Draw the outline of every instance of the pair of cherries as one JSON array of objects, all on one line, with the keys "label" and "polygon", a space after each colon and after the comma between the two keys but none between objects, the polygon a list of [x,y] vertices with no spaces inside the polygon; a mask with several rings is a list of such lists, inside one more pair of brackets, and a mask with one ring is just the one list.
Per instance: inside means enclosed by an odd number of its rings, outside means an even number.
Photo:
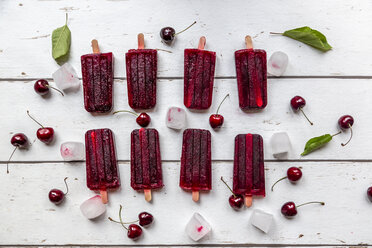
[{"label": "pair of cherries", "polygon": [[[340,130],[345,130],[350,129],[351,133],[349,140],[345,143],[340,144],[343,146],[344,146],[348,144],[351,140],[353,135],[352,128],[354,121],[353,117],[350,115],[344,115],[340,117],[338,121],[338,126],[342,129]],[[290,102],[291,106],[294,111],[301,111],[302,113],[311,125],[313,125],[313,124],[309,119],[304,112],[302,108],[306,105],[306,102],[304,98],[300,96],[296,96],[292,98]]]},{"label": "pair of cherries", "polygon": [[[115,223],[121,224],[123,228],[127,230],[127,237],[134,240],[138,239],[142,234],[142,230],[141,226],[144,227],[148,227],[154,220],[153,215],[147,212],[141,212],[138,216],[138,220],[136,221],[124,223],[122,219],[122,213],[121,215],[122,209],[122,205],[120,205],[119,212],[119,221],[114,220],[110,217],[108,217],[109,220]],[[130,224],[127,228],[125,224]],[[138,222],[139,222],[139,225],[133,223]]]},{"label": "pair of cherries", "polygon": [[[26,149],[28,148],[30,144],[27,136],[23,133],[17,133],[12,136],[11,140],[11,144],[15,147],[9,158],[7,165],[7,173],[9,173],[9,169],[8,165],[16,150],[19,149]],[[47,144],[48,144],[53,141],[54,133],[54,129],[50,127],[45,127],[42,125],[37,121],[30,115],[28,110],[27,109],[27,113],[32,120],[33,120],[41,126],[42,127],[37,130],[37,138],[43,142]]]}]

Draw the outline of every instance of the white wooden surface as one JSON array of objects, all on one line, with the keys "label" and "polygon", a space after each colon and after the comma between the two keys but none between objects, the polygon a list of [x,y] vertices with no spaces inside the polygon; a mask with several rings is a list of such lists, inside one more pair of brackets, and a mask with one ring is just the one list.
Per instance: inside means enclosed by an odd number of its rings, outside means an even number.
[{"label": "white wooden surface", "polygon": [[[367,0],[353,1],[293,1],[287,0],[187,1],[155,0],[73,1],[1,0],[0,5],[0,109],[1,122],[0,143],[0,245],[92,245],[185,246],[200,245],[225,247],[236,246],[347,245],[372,244],[370,215],[372,207],[364,192],[372,183],[371,131],[372,50],[371,41],[372,2]],[[58,67],[51,56],[51,31],[64,24],[65,12],[69,14],[69,26],[72,32],[72,41],[70,62],[80,74],[80,55],[90,52],[90,39],[97,38],[103,51],[112,51],[115,56],[115,88],[114,109],[128,109],[124,64],[124,54],[128,49],[136,47],[136,34],[143,31],[148,48],[170,49],[173,53],[159,52],[158,105],[150,113],[152,119],[151,126],[159,130],[165,188],[153,194],[154,201],[150,204],[145,202],[142,194],[130,189],[129,172],[130,131],[138,127],[130,114],[92,116],[83,109],[82,90],[62,97],[55,92],[44,99],[32,91],[34,79],[49,78]],[[188,127],[209,128],[208,116],[215,111],[220,100],[229,92],[231,96],[220,109],[226,121],[220,131],[212,131],[213,191],[201,195],[201,203],[192,203],[191,195],[178,187],[180,149],[183,134],[165,127],[165,113],[169,106],[183,106],[183,48],[196,46],[201,34],[207,37],[207,48],[218,53],[213,103],[210,110],[202,112],[187,112]],[[267,191],[267,198],[254,200],[254,207],[274,213],[276,225],[272,233],[265,235],[249,224],[251,209],[235,212],[228,205],[229,192],[219,180],[222,175],[231,183],[233,151],[233,141],[236,134],[250,132],[262,134],[265,142],[266,178],[266,189],[291,166],[302,166],[304,175],[298,185],[294,186],[285,181],[277,185],[275,192]],[[59,154],[60,142],[71,140],[82,141],[86,129],[109,126],[115,134],[122,184],[121,190],[110,194],[110,201],[106,215],[95,222],[87,220],[80,213],[79,204],[94,194],[86,187],[84,162],[64,163]],[[270,57],[273,51],[281,50],[289,54],[290,64],[283,78],[270,78],[268,84],[268,107],[259,113],[244,113],[238,107],[233,51],[243,48],[245,34],[253,35],[255,47],[265,49]],[[348,139],[348,132],[338,136],[323,149],[304,157],[299,156],[308,138],[326,133],[337,133],[337,119],[345,113],[355,117],[354,138],[348,146],[342,148],[340,144]],[[106,220],[107,215],[116,217],[119,204],[123,204],[125,216],[133,220],[140,211],[146,210],[154,214],[156,220],[153,227],[145,230],[144,237],[136,242],[129,240],[121,227]],[[279,32],[306,25],[324,32],[334,49],[325,54],[285,37],[269,36],[270,30]],[[212,234],[198,243],[192,241],[184,234],[184,226],[194,211],[200,212],[213,226]],[[277,161],[271,155],[269,142],[272,132],[287,131],[292,141],[292,151],[283,161]],[[10,174],[5,174],[5,165],[12,148],[9,141],[14,132],[25,132],[33,142],[29,151],[17,151],[10,166]],[[301,208],[296,219],[288,220],[280,215],[280,206],[289,199],[299,203],[309,200],[323,200],[327,204],[323,207],[314,205]],[[45,125],[54,127],[57,135],[55,143],[47,146],[35,139],[37,127],[26,115],[27,109]],[[172,47],[162,44],[158,33],[162,27],[170,25],[179,31],[195,20],[199,23],[179,36]],[[62,188],[65,175],[69,177],[70,194],[63,205],[56,207],[48,201],[47,194],[51,188]],[[293,113],[289,106],[289,99],[298,93],[307,99],[306,112],[316,125],[310,126],[302,115]]]}]

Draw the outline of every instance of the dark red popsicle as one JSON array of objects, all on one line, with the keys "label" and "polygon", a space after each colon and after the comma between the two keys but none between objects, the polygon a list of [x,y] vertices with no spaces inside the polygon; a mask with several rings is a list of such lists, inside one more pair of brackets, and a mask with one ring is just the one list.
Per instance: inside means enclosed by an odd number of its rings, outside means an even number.
[{"label": "dark red popsicle", "polygon": [[[267,103],[267,71],[266,52],[263,50],[253,49],[251,45],[251,40],[249,36],[246,36],[247,49],[239,50],[235,52],[235,57],[237,80],[238,85],[239,103],[241,109],[246,110],[262,109],[266,107]],[[247,39],[249,40],[247,43]]]},{"label": "dark red popsicle", "polygon": [[99,50],[97,41],[93,40],[91,45],[95,44],[97,50],[94,50],[94,53],[81,56],[82,77],[83,83],[84,97],[84,101],[85,109],[89,112],[96,112],[101,113],[108,112],[112,109],[113,101],[113,57],[112,53],[100,53]]},{"label": "dark red popsicle", "polygon": [[85,135],[86,159],[86,165],[87,185],[89,189],[99,191],[101,192],[103,202],[107,204],[107,189],[116,189],[120,187],[120,179],[117,164],[114,140],[112,130],[105,128],[107,129],[96,129],[87,131]]},{"label": "dark red popsicle", "polygon": [[144,49],[143,34],[139,34],[138,39],[139,46],[138,49],[133,49],[129,50],[126,54],[126,67],[127,77],[128,99],[129,104],[131,108],[136,109],[149,109],[153,108],[156,104],[156,90],[157,68],[157,50],[151,49]]},{"label": "dark red popsicle", "polygon": [[233,190],[234,194],[240,194],[246,196],[246,205],[249,206],[251,205],[251,198],[253,195],[258,196],[265,196],[265,180],[264,161],[263,144],[263,140],[261,136],[257,134],[240,134],[235,137],[235,151],[234,160],[233,183]]},{"label": "dark red popsicle", "polygon": [[185,49],[184,54],[184,104],[187,108],[194,109],[207,109],[211,106],[212,100],[213,89],[216,57],[216,53],[214,52],[204,50],[205,38],[203,36],[200,40],[198,49]]},{"label": "dark red popsicle", "polygon": [[193,200],[198,202],[199,194],[199,190],[208,191],[212,189],[211,180],[211,135],[208,130],[198,129],[186,129],[183,134],[183,140],[181,162],[180,182],[180,186],[182,189],[189,190],[193,191]]},{"label": "dark red popsicle", "polygon": [[151,201],[151,189],[163,188],[162,172],[160,151],[159,142],[159,137],[157,129],[150,129],[140,128],[132,131],[131,136],[131,185],[133,189],[138,190],[145,190],[145,198],[147,201]]}]

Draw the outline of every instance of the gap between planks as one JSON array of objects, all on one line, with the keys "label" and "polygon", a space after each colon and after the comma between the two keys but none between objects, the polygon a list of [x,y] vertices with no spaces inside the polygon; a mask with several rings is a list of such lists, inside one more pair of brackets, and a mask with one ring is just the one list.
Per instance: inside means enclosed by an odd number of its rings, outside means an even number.
[{"label": "gap between planks", "polygon": [[348,248],[357,247],[367,247],[372,245],[366,244],[227,244],[229,245],[221,244],[204,244],[182,245],[178,244],[162,245],[143,245],[139,244],[123,245],[90,245],[78,244],[56,245],[51,245],[43,245],[42,246],[38,245],[0,245],[0,247],[6,247],[10,248],[15,247],[93,247],[137,247],[141,248],[148,247],[177,247],[223,247],[227,248],[232,247],[350,247]]},{"label": "gap between planks", "polygon": [[[272,76],[268,76],[268,79],[320,79],[372,79],[372,76],[327,76],[316,75],[312,76],[282,76],[278,77]],[[0,81],[31,81],[38,80],[41,78],[29,78],[25,77],[23,78],[0,78]],[[183,77],[157,77],[157,79],[162,80],[181,80],[185,78]],[[236,76],[216,76],[213,78],[218,79],[236,79]],[[114,77],[114,80],[125,80],[128,78],[124,77]],[[48,80],[53,80],[53,78],[42,78]],[[81,76],[78,80],[82,80]]]}]

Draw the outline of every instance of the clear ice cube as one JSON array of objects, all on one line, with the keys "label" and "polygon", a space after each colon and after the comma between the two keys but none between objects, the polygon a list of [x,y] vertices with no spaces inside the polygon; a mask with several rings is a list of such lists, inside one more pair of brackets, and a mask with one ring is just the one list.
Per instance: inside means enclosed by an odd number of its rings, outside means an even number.
[{"label": "clear ice cube", "polygon": [[268,61],[268,64],[267,69],[270,74],[278,77],[282,75],[285,71],[287,67],[288,63],[288,56],[284,52],[278,51],[272,54]]},{"label": "clear ice cube", "polygon": [[80,209],[82,213],[86,218],[90,219],[94,219],[100,216],[105,213],[106,209],[106,205],[102,203],[102,199],[100,195],[97,195],[85,201],[81,204]]},{"label": "clear ice cube", "polygon": [[174,129],[178,129],[176,130],[183,129],[186,125],[186,113],[184,109],[176,107],[170,107],[167,112],[166,119],[166,123],[167,127]]},{"label": "clear ice cube", "polygon": [[194,214],[188,223],[186,227],[186,232],[191,239],[195,241],[197,241],[204,237],[206,235],[211,231],[211,227],[209,223],[198,213],[194,213]]},{"label": "clear ice cube", "polygon": [[75,91],[79,89],[80,85],[80,81],[75,70],[69,63],[64,63],[58,70],[52,74],[53,79],[59,89],[66,91]]},{"label": "clear ice cube", "polygon": [[79,142],[63,142],[60,147],[60,151],[62,158],[66,161],[71,161],[84,160],[85,158],[85,146],[83,143]]},{"label": "clear ice cube", "polygon": [[270,140],[271,149],[273,156],[279,158],[287,155],[289,152],[291,148],[291,145],[289,137],[287,133],[285,132],[279,132],[273,134]]},{"label": "clear ice cube", "polygon": [[274,218],[272,214],[268,213],[258,209],[255,209],[252,214],[250,219],[250,223],[257,228],[266,233],[268,233],[272,227],[274,223]]}]

